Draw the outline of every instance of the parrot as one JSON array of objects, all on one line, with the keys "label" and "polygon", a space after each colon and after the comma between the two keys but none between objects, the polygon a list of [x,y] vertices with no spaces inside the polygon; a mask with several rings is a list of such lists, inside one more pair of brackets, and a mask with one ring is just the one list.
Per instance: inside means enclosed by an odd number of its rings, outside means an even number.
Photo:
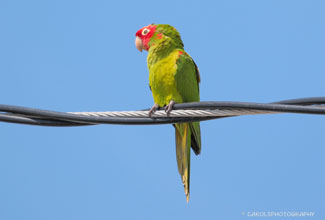
[{"label": "parrot", "polygon": [[[184,51],[184,45],[178,31],[173,26],[166,24],[151,24],[139,29],[136,33],[135,46],[141,53],[143,50],[148,51],[147,60],[147,65],[149,72],[149,86],[153,96],[154,104],[149,111],[149,118],[160,107],[164,107],[167,115],[171,112],[175,103],[196,102],[200,101],[199,89],[200,75],[198,68],[194,61],[189,54]],[[199,122],[190,122],[188,123],[179,123],[173,124],[175,131],[176,152],[177,166],[184,188],[187,203],[189,202],[190,188],[190,166],[191,148],[197,156],[201,151],[201,134]]]}]

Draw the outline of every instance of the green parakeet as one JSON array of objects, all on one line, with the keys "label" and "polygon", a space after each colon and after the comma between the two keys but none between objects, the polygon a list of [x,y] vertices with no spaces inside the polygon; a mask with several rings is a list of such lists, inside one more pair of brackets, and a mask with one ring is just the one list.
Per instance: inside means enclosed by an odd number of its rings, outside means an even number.
[{"label": "green parakeet", "polygon": [[[149,115],[153,114],[157,108],[165,106],[167,114],[172,110],[174,103],[195,102],[200,101],[199,90],[200,75],[197,67],[193,60],[184,50],[184,46],[179,33],[174,27],[166,24],[152,24],[142,28],[136,32],[136,38],[135,42],[136,46],[139,51],[148,50],[147,62],[149,73],[149,83],[153,96],[155,105],[149,110]],[[189,201],[190,185],[190,148],[192,148],[196,155],[200,154],[201,148],[201,141],[200,126],[199,122],[193,122],[191,123],[182,123],[174,124],[175,129],[176,151],[178,170],[181,176],[185,191],[187,203]]]}]

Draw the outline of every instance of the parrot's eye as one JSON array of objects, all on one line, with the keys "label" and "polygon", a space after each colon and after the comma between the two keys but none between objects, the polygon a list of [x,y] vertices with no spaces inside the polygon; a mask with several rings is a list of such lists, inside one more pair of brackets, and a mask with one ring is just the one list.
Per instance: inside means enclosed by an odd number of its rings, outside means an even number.
[{"label": "parrot's eye", "polygon": [[150,30],[146,28],[142,31],[142,35],[147,35],[150,31]]}]

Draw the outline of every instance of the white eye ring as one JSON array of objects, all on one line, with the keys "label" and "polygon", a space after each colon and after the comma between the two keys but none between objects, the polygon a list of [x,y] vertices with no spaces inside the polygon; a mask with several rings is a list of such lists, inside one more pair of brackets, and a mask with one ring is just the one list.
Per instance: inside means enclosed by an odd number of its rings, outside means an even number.
[{"label": "white eye ring", "polygon": [[143,28],[142,35],[146,35],[151,31],[149,29],[145,28],[144,30]]}]

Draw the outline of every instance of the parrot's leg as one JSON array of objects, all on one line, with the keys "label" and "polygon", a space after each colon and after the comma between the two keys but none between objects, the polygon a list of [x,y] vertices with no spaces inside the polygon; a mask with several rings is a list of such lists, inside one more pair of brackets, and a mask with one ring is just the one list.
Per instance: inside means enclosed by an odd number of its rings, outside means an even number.
[{"label": "parrot's leg", "polygon": [[171,100],[167,106],[165,107],[165,111],[167,114],[168,117],[171,111],[172,111],[173,107],[176,102],[172,100]]},{"label": "parrot's leg", "polygon": [[156,112],[156,111],[159,107],[159,105],[155,103],[151,108],[149,111],[149,115],[148,113],[149,117],[151,117],[154,112]]}]

